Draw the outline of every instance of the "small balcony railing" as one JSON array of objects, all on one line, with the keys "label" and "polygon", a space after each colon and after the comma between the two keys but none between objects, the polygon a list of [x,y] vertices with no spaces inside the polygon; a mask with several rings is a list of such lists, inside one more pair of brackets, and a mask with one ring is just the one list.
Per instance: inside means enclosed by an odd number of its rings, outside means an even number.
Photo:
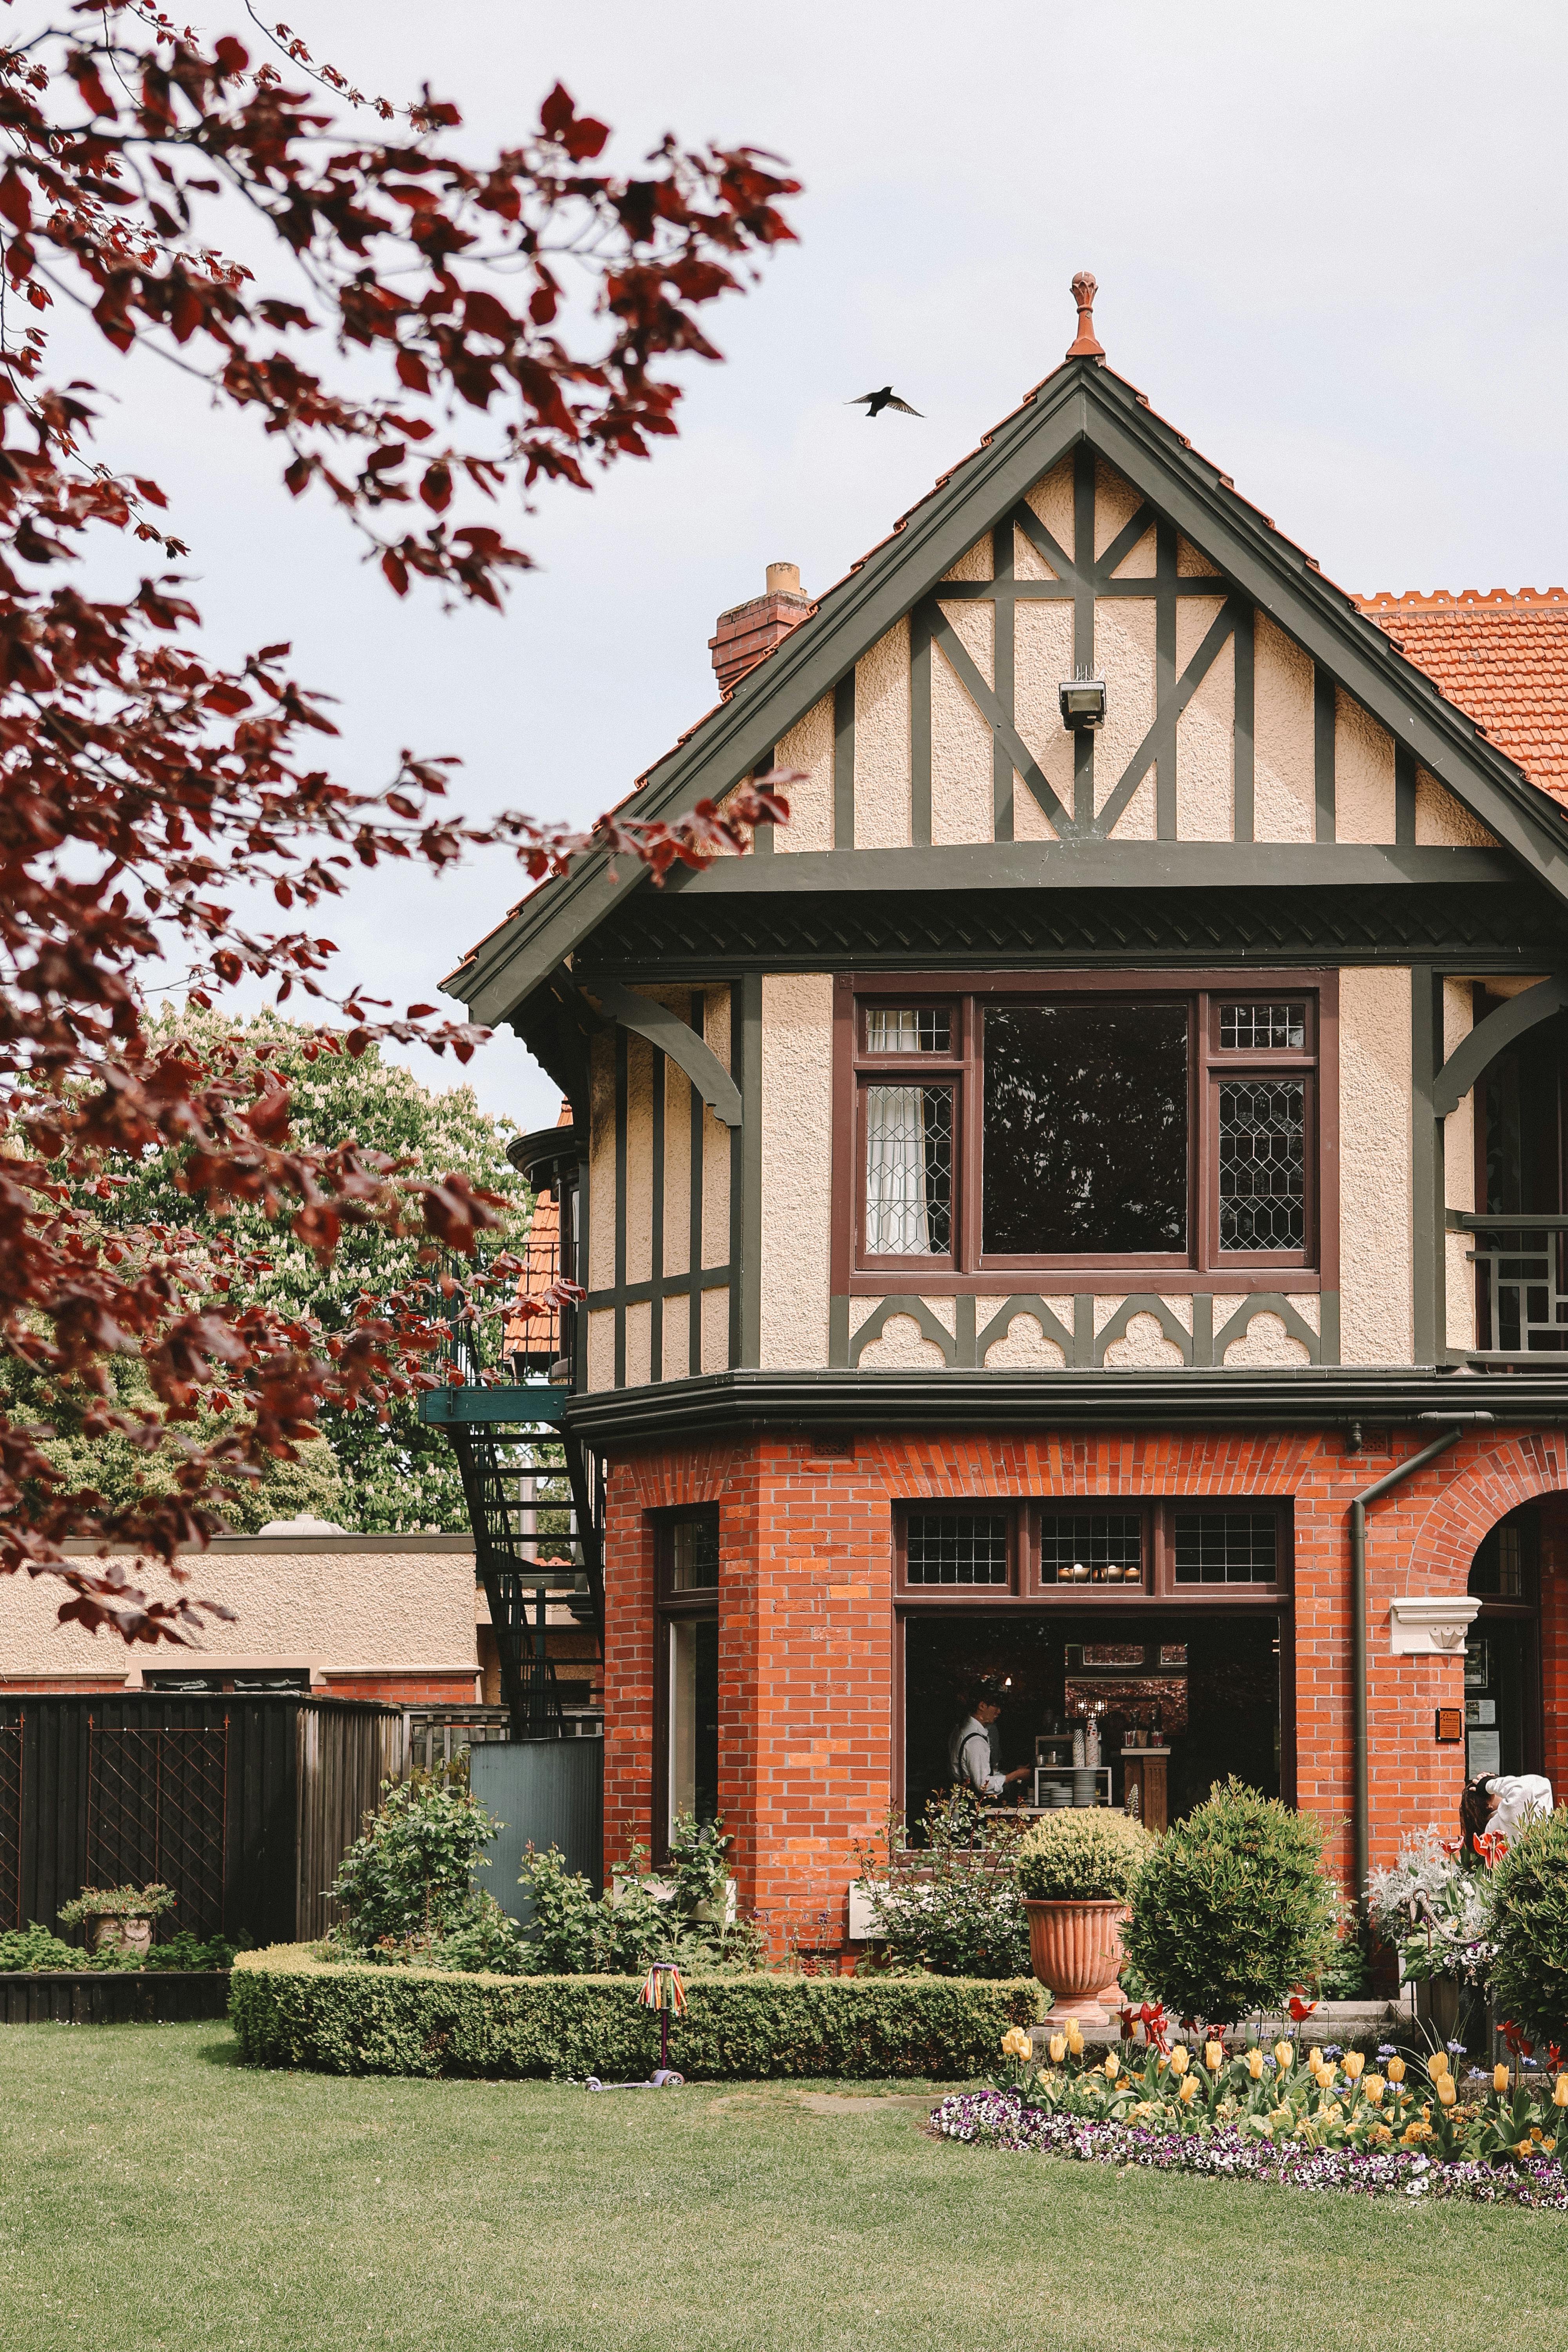
[{"label": "small balcony railing", "polygon": [[1560,1358],[1568,1370],[1568,1215],[1451,1213],[1451,1222],[1473,1239],[1468,1260],[1476,1266],[1477,1360],[1502,1364],[1524,1359]]}]

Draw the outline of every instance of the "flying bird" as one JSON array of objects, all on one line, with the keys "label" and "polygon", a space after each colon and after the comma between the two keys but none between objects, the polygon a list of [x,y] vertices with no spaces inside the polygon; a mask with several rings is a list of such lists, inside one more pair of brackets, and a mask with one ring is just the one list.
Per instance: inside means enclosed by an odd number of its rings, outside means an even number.
[{"label": "flying bird", "polygon": [[877,416],[885,409],[889,407],[913,416],[921,416],[922,414],[895,394],[889,384],[844,404],[866,406],[868,420]]}]

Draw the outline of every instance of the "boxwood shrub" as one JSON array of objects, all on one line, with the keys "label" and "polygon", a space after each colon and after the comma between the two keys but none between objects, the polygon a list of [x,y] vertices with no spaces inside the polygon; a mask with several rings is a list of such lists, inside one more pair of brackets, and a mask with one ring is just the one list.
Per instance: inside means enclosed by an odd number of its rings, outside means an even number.
[{"label": "boxwood shrub", "polygon": [[[658,2063],[658,2019],[637,2004],[638,1980],[625,1977],[500,1977],[322,1961],[307,1947],[277,1947],[238,1956],[231,1980],[230,2018],[247,2062],[363,2075],[641,2079]],[[1013,2024],[1032,2024],[1040,2013],[1040,1990],[1032,1979],[985,1981],[936,1977],[840,1978],[751,1973],[689,1981],[689,2008],[670,2024],[670,2063],[691,2080],[755,2079],[799,2076],[970,2078],[995,2068],[1002,2034]]]},{"label": "boxwood shrub", "polygon": [[1496,2017],[1512,2022],[1540,2044],[1568,2044],[1568,1808],[1562,1807],[1527,1824],[1490,1875],[1491,1931],[1494,1941],[1492,1987]]}]

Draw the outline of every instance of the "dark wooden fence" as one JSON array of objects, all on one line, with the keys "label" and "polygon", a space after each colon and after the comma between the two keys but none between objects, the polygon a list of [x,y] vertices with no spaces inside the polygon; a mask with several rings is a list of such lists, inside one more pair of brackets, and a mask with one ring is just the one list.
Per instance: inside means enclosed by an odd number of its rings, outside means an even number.
[{"label": "dark wooden fence", "polygon": [[273,1694],[187,1696],[147,1692],[86,1696],[0,1694],[0,1928],[37,1921],[58,1933],[58,1908],[84,1887],[163,1880],[179,1898],[167,1927],[267,1943],[315,1937],[330,1926],[333,1909],[325,1897],[342,1853],[378,1800],[380,1784],[402,1770],[405,1733],[401,1711],[371,1703]]},{"label": "dark wooden fence", "polygon": [[45,1974],[0,1972],[0,2023],[28,2023],[52,2021],[73,2023],[165,2022],[223,2018],[226,2014],[229,1980],[227,1971],[205,1973],[167,1971],[97,1973],[66,1971]]}]

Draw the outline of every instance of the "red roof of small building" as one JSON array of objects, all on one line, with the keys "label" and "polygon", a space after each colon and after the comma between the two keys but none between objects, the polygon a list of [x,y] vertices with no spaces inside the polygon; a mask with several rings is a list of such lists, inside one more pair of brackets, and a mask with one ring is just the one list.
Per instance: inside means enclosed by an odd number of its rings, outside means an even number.
[{"label": "red roof of small building", "polygon": [[1568,590],[1557,586],[1547,590],[1383,593],[1356,600],[1362,611],[1436,685],[1443,696],[1479,724],[1491,741],[1523,770],[1530,781],[1568,808]]}]

